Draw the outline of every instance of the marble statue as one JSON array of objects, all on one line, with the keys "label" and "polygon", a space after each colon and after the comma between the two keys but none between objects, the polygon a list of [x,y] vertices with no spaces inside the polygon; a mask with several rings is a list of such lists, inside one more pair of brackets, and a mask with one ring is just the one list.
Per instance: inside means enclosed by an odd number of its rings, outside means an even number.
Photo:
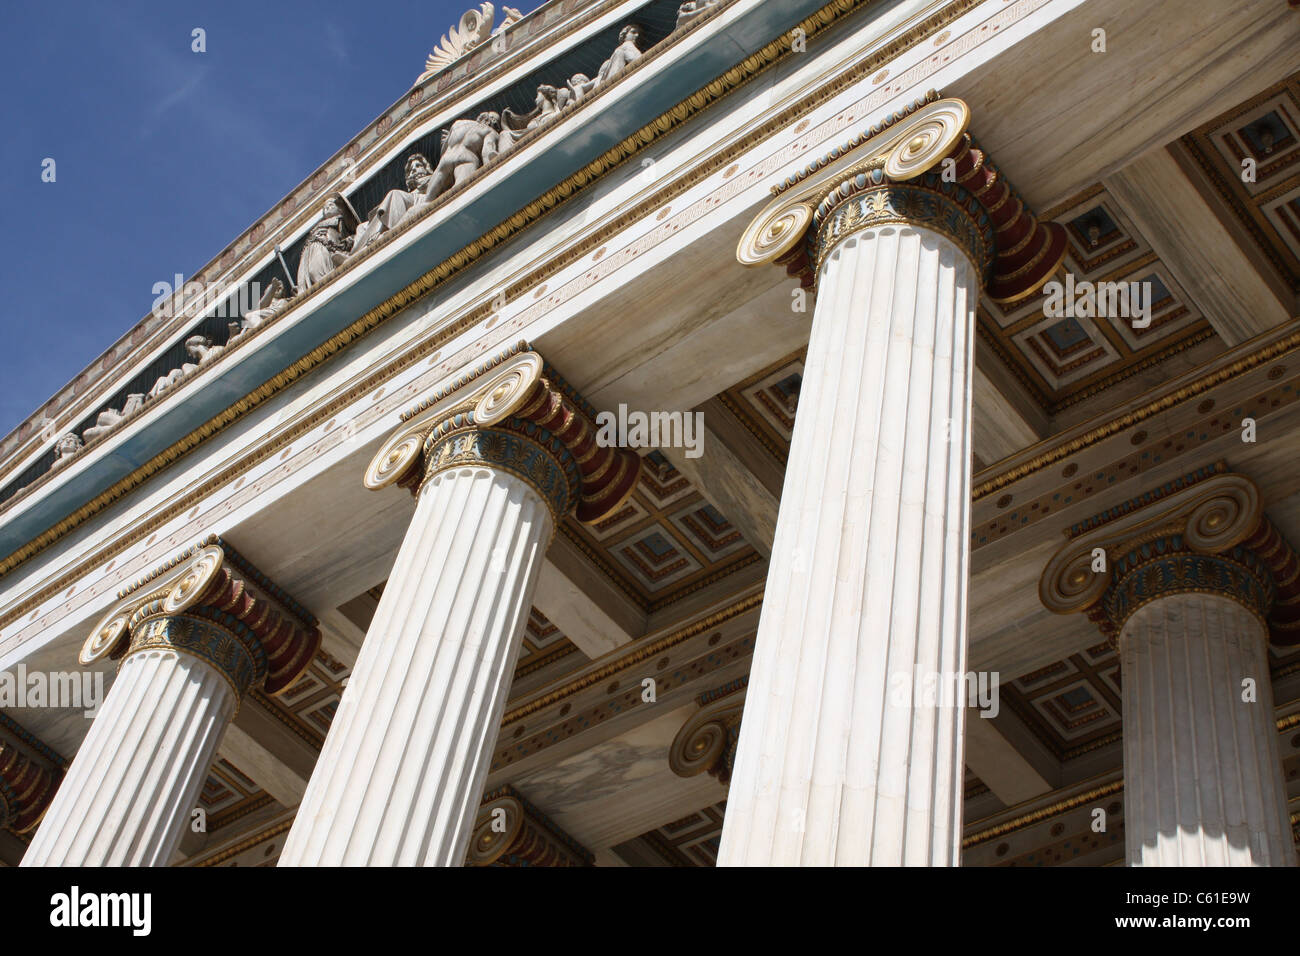
[{"label": "marble statue", "polygon": [[353,236],[357,223],[347,203],[338,192],[327,197],[322,206],[321,217],[311,229],[301,254],[296,281],[299,292],[304,292],[320,282],[335,268],[344,262],[352,248]]},{"label": "marble statue", "polygon": [[527,131],[541,127],[557,119],[574,94],[567,88],[561,89],[549,84],[538,86],[534,109],[524,114],[518,114],[507,108],[501,112],[501,128],[499,140],[499,152],[504,153]]},{"label": "marble statue", "polygon": [[202,366],[212,361],[224,350],[225,346],[213,346],[210,338],[203,335],[192,335],[185,340],[184,346],[187,353],[195,359],[195,363],[185,363],[178,369],[174,369],[165,376],[159,378],[148,393],[148,399],[155,399],[179,383]]},{"label": "marble statue", "polygon": [[406,160],[404,176],[406,189],[395,189],[388,192],[382,201],[370,211],[368,219],[357,229],[352,246],[353,256],[384,233],[396,228],[401,221],[412,209],[429,200],[422,190],[432,176],[433,171],[426,157],[419,153],[414,153]]},{"label": "marble statue", "polygon": [[480,114],[475,120],[458,119],[443,133],[443,150],[436,169],[424,187],[424,193],[430,200],[464,181],[472,174],[495,158],[501,150],[500,115],[491,111]]},{"label": "marble statue", "polygon": [[596,88],[596,81],[591,79],[586,74],[577,73],[570,78],[567,85],[569,95],[561,105],[562,111],[571,108],[584,100]]},{"label": "marble statue", "polygon": [[230,323],[230,334],[227,341],[227,347],[232,345],[244,335],[259,328],[286,310],[289,304],[283,284],[278,277],[274,277],[259,301],[257,309],[250,311],[243,316],[240,323]]},{"label": "marble statue", "polygon": [[51,471],[56,470],[66,464],[82,450],[84,446],[81,438],[73,432],[69,432],[60,437],[55,447],[56,456],[51,467]]},{"label": "marble statue", "polygon": [[701,15],[711,8],[717,6],[722,0],[688,0],[678,7],[678,14],[674,29],[678,29]]},{"label": "marble statue", "polygon": [[100,412],[94,425],[85,429],[82,436],[85,442],[90,442],[110,431],[143,407],[146,396],[142,393],[134,393],[127,396],[126,403],[120,411],[112,408],[106,408]]},{"label": "marble statue", "polygon": [[629,65],[641,57],[642,53],[637,44],[641,37],[641,28],[633,22],[624,26],[619,34],[619,43],[611,57],[602,64],[595,81],[595,86],[599,87],[618,78]]}]

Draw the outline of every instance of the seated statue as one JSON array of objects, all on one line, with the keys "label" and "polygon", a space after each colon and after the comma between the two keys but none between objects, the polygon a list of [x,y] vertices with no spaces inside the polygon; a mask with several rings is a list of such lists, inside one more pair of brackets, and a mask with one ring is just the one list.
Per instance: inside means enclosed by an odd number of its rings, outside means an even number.
[{"label": "seated statue", "polygon": [[55,458],[51,466],[51,472],[65,465],[82,450],[84,446],[81,438],[73,432],[69,432],[60,437],[55,447]]},{"label": "seated statue", "polygon": [[245,314],[240,323],[231,323],[227,346],[232,345],[247,333],[257,329],[286,310],[290,301],[285,295],[283,283],[276,276],[271,282],[258,303],[258,308]]},{"label": "seated statue", "polygon": [[454,186],[460,184],[483,166],[494,159],[501,151],[500,115],[490,111],[480,114],[475,120],[457,119],[443,134],[443,146],[438,165],[422,190],[429,199],[433,199]]},{"label": "seated statue", "polygon": [[176,385],[199,368],[213,360],[224,350],[224,346],[213,346],[209,337],[202,335],[193,335],[186,339],[184,344],[186,352],[197,361],[193,363],[185,363],[178,369],[174,369],[165,376],[159,378],[148,393],[148,399],[155,399]]},{"label": "seated statue", "polygon": [[422,189],[433,174],[427,158],[419,153],[414,153],[407,159],[404,175],[406,190],[398,189],[389,191],[381,202],[370,211],[368,219],[357,229],[352,245],[352,254],[354,255],[382,234],[395,228],[412,209],[428,200]]},{"label": "seated statue", "polygon": [[335,268],[344,262],[352,248],[353,238],[357,223],[348,204],[338,192],[327,197],[323,204],[320,218],[310,231],[300,257],[296,281],[299,292],[305,292],[322,281]]},{"label": "seated statue", "polygon": [[637,44],[641,36],[641,28],[633,23],[624,26],[619,34],[619,44],[610,58],[602,64],[595,81],[595,86],[600,87],[618,78],[630,64],[639,59],[642,54]]},{"label": "seated statue", "polygon": [[83,431],[83,438],[85,442],[90,442],[110,431],[123,421],[131,416],[143,406],[145,398],[144,393],[135,393],[128,395],[127,400],[121,411],[110,408],[106,408],[99,413],[95,425],[87,428]]},{"label": "seated statue", "polygon": [[534,109],[526,114],[517,114],[507,108],[501,112],[501,135],[504,140],[508,133],[513,135],[512,142],[528,130],[538,128],[558,118],[573,93],[568,89],[560,90],[549,84],[538,86]]}]

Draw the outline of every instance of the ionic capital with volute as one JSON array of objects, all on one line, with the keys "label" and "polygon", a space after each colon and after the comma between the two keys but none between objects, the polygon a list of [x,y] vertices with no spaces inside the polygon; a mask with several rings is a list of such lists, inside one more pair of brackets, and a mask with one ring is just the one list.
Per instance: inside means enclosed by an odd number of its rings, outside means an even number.
[{"label": "ionic capital with volute", "polygon": [[118,600],[96,626],[79,654],[80,663],[89,664],[104,658],[119,659],[150,650],[161,649],[196,657],[213,666],[230,684],[237,702],[254,686],[273,696],[286,690],[308,666],[320,647],[321,636],[316,619],[221,539],[212,535],[118,593]]},{"label": "ionic capital with volute", "polygon": [[949,237],[972,262],[987,296],[1004,305],[1021,301],[1036,293],[1062,263],[1067,247],[1066,231],[1057,223],[1040,223],[967,132],[971,112],[964,101],[931,94],[865,131],[772,188],[774,198],[752,222],[738,243],[737,258],[744,265],[782,264],[807,287],[815,286],[823,262],[838,243],[857,232],[891,224],[922,227]]},{"label": "ionic capital with volute", "polygon": [[1070,541],[1051,558],[1039,581],[1039,597],[1046,608],[1059,614],[1084,613],[1113,641],[1139,608],[1172,594],[1207,593],[1228,597],[1263,622],[1274,644],[1300,643],[1300,559],[1264,512],[1258,488],[1247,476],[1228,472],[1221,463],[1188,475],[1070,528]]},{"label": "ionic capital with volute", "polygon": [[596,412],[534,351],[521,342],[437,392],[403,415],[403,423],[373,457],[364,477],[367,488],[378,489],[397,483],[417,494],[434,476],[454,468],[481,465],[512,474],[529,484],[548,505],[555,523],[571,512],[583,523],[595,522],[619,509],[636,487],[642,459],[630,449],[602,446],[597,440]]}]

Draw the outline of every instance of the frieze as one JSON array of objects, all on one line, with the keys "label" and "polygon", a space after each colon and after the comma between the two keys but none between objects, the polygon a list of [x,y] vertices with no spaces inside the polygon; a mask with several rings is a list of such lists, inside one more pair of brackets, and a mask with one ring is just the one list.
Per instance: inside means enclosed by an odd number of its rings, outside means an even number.
[{"label": "frieze", "polygon": [[[377,372],[288,430],[281,432],[276,447],[258,449],[203,484],[182,500],[170,503],[148,520],[83,562],[85,566],[59,578],[58,582],[42,590],[35,598],[27,600],[5,615],[6,624],[33,610],[33,601],[43,601],[85,573],[85,569],[100,564],[156,531],[161,523],[183,513],[217,488],[234,485],[236,477],[247,473],[247,469],[265,461],[288,441],[295,441],[315,428],[374,387],[375,383],[387,380],[395,370],[426,358],[437,346],[487,314],[488,305],[475,307],[463,317],[448,325],[445,334],[441,333],[404,357],[401,363]],[[374,326],[378,321],[403,307],[438,281],[453,268],[454,264],[441,267],[409,293],[403,293],[358,321],[357,327],[338,337],[337,345],[320,349],[309,359],[307,368]],[[519,290],[530,288],[556,269],[574,262],[624,226],[622,221],[610,223],[601,231],[556,257],[532,275],[521,280],[509,289],[512,303],[526,299]],[[697,167],[630,211],[626,221],[638,221],[646,216],[645,211],[653,209],[731,162],[726,156],[718,156]],[[814,128],[804,122],[797,132],[804,134],[794,145],[799,148],[804,141],[815,142],[853,124],[854,118],[878,99],[887,99],[896,94],[891,91],[878,90]],[[808,94],[805,99],[778,114],[754,132],[754,141],[758,142],[775,130],[786,127],[804,111],[826,100],[851,81],[848,75]],[[253,407],[303,372],[295,368],[283,377],[283,382],[274,382],[259,390],[230,414],[217,419],[196,433],[186,446],[191,447],[236,417],[239,412]],[[869,54],[881,62],[909,47],[947,19],[940,19],[923,23],[889,46]],[[511,328],[502,328],[502,334],[472,345],[441,365],[440,369],[462,365],[491,346],[492,342],[511,337],[525,321],[532,317],[531,313]],[[678,213],[678,223],[668,220],[660,222],[656,242],[668,238],[682,224],[698,217],[702,208],[711,206],[724,197],[717,199],[703,199]],[[3,562],[3,570],[11,569],[15,563],[76,525],[104,505],[100,504],[86,510],[24,551]],[[1000,18],[1023,16],[1042,4],[1021,2],[998,12]],[[937,66],[925,60],[915,69],[900,74],[901,82],[919,79]],[[761,169],[755,169],[750,175],[764,175],[768,167],[775,169],[788,162],[786,151],[767,158]],[[600,277],[589,272],[578,274],[573,292],[565,294],[565,300]],[[745,187],[742,176],[727,176],[720,186],[729,194]],[[323,453],[338,443],[339,436],[326,434],[322,443],[315,446],[315,454]],[[191,533],[201,530],[212,517],[204,517],[188,524]],[[967,4],[959,9],[952,7],[943,13],[948,18],[976,5]],[[174,449],[158,459],[159,465],[174,460],[178,452]],[[554,304],[551,300],[528,307],[540,313]],[[223,514],[234,506],[234,500],[214,505]],[[652,246],[638,239],[636,256]],[[279,469],[280,477],[286,477],[292,469],[287,464]],[[709,102],[704,98],[699,106],[684,111],[683,116]],[[133,560],[133,567],[148,560],[148,556]],[[257,489],[264,493],[268,487],[264,479]],[[372,419],[383,411],[377,408],[374,414],[367,413],[367,419]],[[117,496],[119,492],[104,497],[105,503]],[[248,497],[251,491],[240,492],[240,500]],[[56,613],[63,613],[63,605],[59,604]]]}]

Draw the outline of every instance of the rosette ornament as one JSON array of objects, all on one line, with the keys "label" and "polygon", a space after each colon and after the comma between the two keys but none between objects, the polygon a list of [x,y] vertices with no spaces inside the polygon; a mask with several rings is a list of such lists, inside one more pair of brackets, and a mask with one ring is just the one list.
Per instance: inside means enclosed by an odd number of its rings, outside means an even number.
[{"label": "rosette ornament", "polygon": [[693,714],[677,733],[669,749],[669,767],[679,777],[689,777],[708,772],[725,786],[730,782],[735,759],[745,701],[747,681],[741,680],[738,687],[721,689],[699,699],[700,709]]}]

